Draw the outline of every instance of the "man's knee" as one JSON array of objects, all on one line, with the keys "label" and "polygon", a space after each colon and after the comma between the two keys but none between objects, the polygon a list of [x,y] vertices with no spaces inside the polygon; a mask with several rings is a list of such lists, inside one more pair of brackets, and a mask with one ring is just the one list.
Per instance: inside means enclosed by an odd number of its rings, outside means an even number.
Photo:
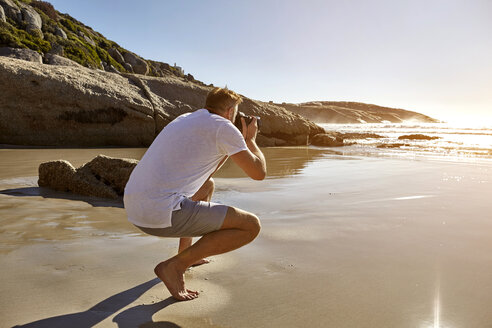
[{"label": "man's knee", "polygon": [[226,217],[223,224],[222,229],[239,229],[244,230],[250,233],[253,239],[258,235],[261,229],[261,224],[259,218],[253,214],[233,207],[229,207]]},{"label": "man's knee", "polygon": [[248,220],[248,229],[254,236],[255,237],[258,235],[261,229],[261,224],[259,219],[256,215],[249,213]]}]

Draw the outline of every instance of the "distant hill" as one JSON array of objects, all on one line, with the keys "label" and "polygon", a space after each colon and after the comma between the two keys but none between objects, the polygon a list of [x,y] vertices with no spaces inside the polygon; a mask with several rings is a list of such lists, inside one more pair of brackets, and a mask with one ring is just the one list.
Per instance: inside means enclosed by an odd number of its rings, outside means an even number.
[{"label": "distant hill", "polygon": [[413,120],[421,122],[438,123],[440,121],[425,115],[412,111],[356,102],[326,101],[315,101],[297,104],[291,104],[283,103],[278,105],[286,109],[299,114],[308,119],[317,123],[377,123],[386,122],[399,123],[405,121]]}]

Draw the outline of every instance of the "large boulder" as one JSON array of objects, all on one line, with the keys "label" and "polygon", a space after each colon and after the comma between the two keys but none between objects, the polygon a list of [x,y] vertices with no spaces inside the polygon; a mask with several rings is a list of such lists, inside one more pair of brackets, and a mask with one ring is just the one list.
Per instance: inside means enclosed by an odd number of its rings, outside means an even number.
[{"label": "large boulder", "polygon": [[130,52],[126,52],[124,55],[124,60],[132,66],[134,72],[137,74],[145,75],[149,73],[149,68],[146,61],[134,54]]},{"label": "large boulder", "polygon": [[125,64],[124,58],[123,57],[119,51],[115,48],[110,48],[108,51],[109,55],[120,64],[123,65]]},{"label": "large boulder", "polygon": [[45,64],[54,65],[65,66],[82,67],[81,65],[76,62],[69,59],[68,58],[53,54],[49,53],[47,55],[46,53],[44,60]]},{"label": "large boulder", "polygon": [[137,147],[148,146],[155,137],[154,107],[142,90],[127,78],[120,75],[78,67],[42,65],[9,58],[0,57],[0,84],[2,88],[0,100],[0,143],[6,144],[56,146],[130,146]]},{"label": "large boulder", "polygon": [[126,184],[132,171],[137,164],[139,160],[130,159],[114,158],[102,155],[100,155],[77,169],[75,169],[67,160],[59,160],[41,163],[38,170],[39,174],[38,185],[41,187],[47,187],[59,191],[76,193],[81,195],[98,197],[115,199],[123,195]]},{"label": "large boulder", "polygon": [[20,1],[19,3],[21,7],[22,18],[24,22],[27,26],[26,29],[28,33],[38,36],[43,37],[43,34],[41,30],[42,28],[42,20],[39,14],[31,6],[24,4]]},{"label": "large boulder", "polygon": [[22,60],[29,61],[37,63],[42,63],[43,58],[42,57],[39,53],[33,50],[25,48],[17,48],[1,47],[0,50],[0,56],[19,59]]},{"label": "large boulder", "polygon": [[99,155],[82,167],[87,169],[100,181],[109,186],[120,196],[124,194],[124,189],[133,170],[138,163],[138,160],[121,158],[115,158],[103,155]]}]

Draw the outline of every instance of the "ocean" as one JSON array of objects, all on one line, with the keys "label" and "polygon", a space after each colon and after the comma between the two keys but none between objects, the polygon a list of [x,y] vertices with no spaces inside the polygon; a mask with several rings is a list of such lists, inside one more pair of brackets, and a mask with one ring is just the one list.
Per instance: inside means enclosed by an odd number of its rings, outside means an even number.
[{"label": "ocean", "polygon": [[[318,124],[328,131],[334,131],[345,133],[377,134],[382,138],[345,139],[346,146],[341,148],[344,154],[358,154],[380,156],[403,157],[422,157],[433,159],[476,161],[492,161],[492,124],[474,126],[445,123],[417,123],[410,123],[334,124]],[[413,134],[419,134],[435,138],[431,140],[421,140],[399,139],[399,137]]]}]

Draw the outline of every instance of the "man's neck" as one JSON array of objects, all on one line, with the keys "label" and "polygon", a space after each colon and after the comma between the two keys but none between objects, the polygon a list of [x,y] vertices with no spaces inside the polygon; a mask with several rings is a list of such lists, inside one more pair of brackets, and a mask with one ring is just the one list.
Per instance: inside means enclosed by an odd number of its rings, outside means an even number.
[{"label": "man's neck", "polygon": [[210,112],[209,113],[217,115],[222,117],[228,119],[224,113],[220,113],[216,112],[211,109],[205,107],[206,110]]}]

